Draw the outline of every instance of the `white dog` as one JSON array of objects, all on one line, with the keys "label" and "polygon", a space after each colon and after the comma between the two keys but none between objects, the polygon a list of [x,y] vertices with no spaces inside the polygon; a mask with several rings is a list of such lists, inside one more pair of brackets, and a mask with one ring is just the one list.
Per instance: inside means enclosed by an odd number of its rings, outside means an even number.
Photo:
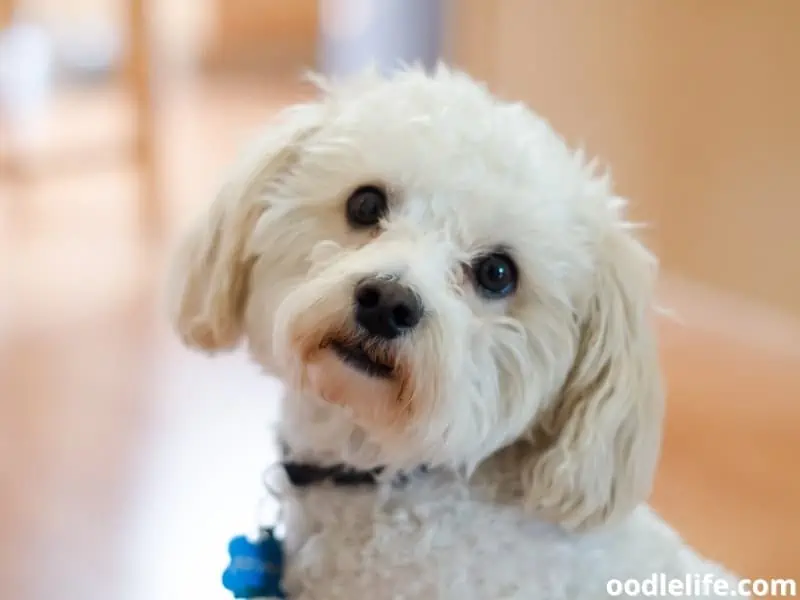
[{"label": "white dog", "polygon": [[286,384],[280,427],[285,473],[281,496],[286,526],[286,587],[290,598],[306,600],[475,599],[576,599],[609,597],[625,580],[678,579],[685,597],[714,595],[715,588],[738,585],[735,576],[696,554],[646,506],[659,452],[663,405],[656,344],[649,320],[656,263],[623,218],[624,203],[580,153],[573,153],[545,122],[522,106],[502,103],[466,76],[441,67],[431,76],[413,68],[388,78],[370,74],[339,85],[321,84],[320,100],[290,108],[240,160],[206,216],[181,247],[174,274],[174,322],[185,344],[208,351],[227,349],[245,340],[254,359]]}]

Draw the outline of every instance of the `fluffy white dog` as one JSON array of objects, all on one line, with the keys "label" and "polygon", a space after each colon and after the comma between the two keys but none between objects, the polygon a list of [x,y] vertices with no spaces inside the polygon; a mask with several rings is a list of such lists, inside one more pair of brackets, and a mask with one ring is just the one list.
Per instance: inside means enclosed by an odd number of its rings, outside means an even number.
[{"label": "fluffy white dog", "polygon": [[683,589],[683,597],[704,597],[737,578],[694,552],[646,506],[659,452],[664,407],[656,344],[649,320],[656,264],[623,217],[624,203],[580,153],[572,152],[544,121],[520,105],[501,103],[467,76],[441,67],[431,76],[413,68],[388,78],[370,74],[338,85],[321,84],[320,99],[290,108],[238,162],[209,211],[180,249],[174,274],[174,322],[185,344],[208,351],[227,349],[245,340],[255,360],[286,384],[279,434],[285,451],[281,499],[286,524],[287,588],[290,598],[306,600],[473,599],[602,599],[619,590],[610,580],[664,578],[702,585]]}]

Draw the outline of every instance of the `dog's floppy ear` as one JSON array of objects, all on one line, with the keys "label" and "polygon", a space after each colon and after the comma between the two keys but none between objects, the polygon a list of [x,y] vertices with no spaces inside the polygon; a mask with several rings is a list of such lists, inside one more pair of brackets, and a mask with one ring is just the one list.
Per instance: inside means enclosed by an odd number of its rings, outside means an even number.
[{"label": "dog's floppy ear", "polygon": [[655,258],[622,225],[618,225],[604,240],[591,298],[582,317],[579,344],[575,361],[564,387],[550,409],[537,420],[533,438],[536,449],[523,472],[526,506],[571,529],[582,529],[606,523],[626,514],[649,495],[660,449],[663,408],[663,394],[654,328],[650,321],[651,300],[656,270]]},{"label": "dog's floppy ear", "polygon": [[321,124],[323,106],[316,104],[295,106],[281,114],[261,138],[239,159],[208,210],[180,243],[170,273],[169,303],[173,325],[187,345],[207,350],[217,350],[232,347],[239,341],[252,257],[247,255],[247,244],[257,222],[270,203],[268,188],[295,163],[304,142]]}]

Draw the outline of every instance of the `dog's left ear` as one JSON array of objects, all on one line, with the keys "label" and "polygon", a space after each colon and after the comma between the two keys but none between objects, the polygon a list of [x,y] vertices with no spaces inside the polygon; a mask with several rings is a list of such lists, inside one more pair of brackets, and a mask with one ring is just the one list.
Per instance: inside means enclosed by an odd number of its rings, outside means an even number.
[{"label": "dog's left ear", "polygon": [[248,293],[248,283],[252,258],[247,253],[248,241],[259,219],[270,207],[271,185],[288,172],[299,156],[306,139],[321,126],[323,104],[305,104],[290,108],[280,115],[256,144],[241,156],[208,210],[180,244],[173,260],[168,291],[172,323],[186,345],[207,350],[218,350],[235,346],[241,334],[241,322]]},{"label": "dog's left ear", "polygon": [[538,419],[531,437],[535,447],[523,473],[526,506],[569,529],[583,529],[606,523],[626,514],[649,495],[659,454],[663,413],[663,395],[655,334],[651,319],[651,301],[656,271],[656,259],[620,224],[608,234],[602,245],[600,261],[595,276],[594,291],[583,315],[576,359],[563,389],[549,410]]}]

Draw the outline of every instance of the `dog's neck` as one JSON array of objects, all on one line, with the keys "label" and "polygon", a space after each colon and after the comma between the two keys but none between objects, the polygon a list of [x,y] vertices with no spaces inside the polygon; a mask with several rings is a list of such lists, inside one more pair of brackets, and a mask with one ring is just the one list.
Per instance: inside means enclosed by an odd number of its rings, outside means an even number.
[{"label": "dog's neck", "polygon": [[[300,478],[307,476],[316,479],[332,469],[342,468],[346,471],[356,470],[359,480],[370,473],[378,473],[380,480],[392,481],[410,474],[424,472],[429,468],[436,468],[442,465],[431,464],[426,457],[400,465],[393,465],[391,458],[383,453],[378,445],[371,442],[363,429],[355,425],[345,410],[313,397],[301,396],[290,391],[284,395],[279,430],[283,461],[299,465]],[[493,494],[511,499],[520,495],[516,444],[512,444],[483,462],[475,473],[474,482],[482,488],[491,488]],[[457,468],[445,469],[460,472]]]},{"label": "dog's neck", "polygon": [[290,391],[283,398],[281,418],[279,426],[279,436],[285,451],[290,449],[292,461],[320,464],[324,466],[343,464],[362,470],[368,470],[387,465],[389,461],[378,445],[371,442],[363,429],[355,424],[344,409],[329,404],[317,398],[298,394]]}]

